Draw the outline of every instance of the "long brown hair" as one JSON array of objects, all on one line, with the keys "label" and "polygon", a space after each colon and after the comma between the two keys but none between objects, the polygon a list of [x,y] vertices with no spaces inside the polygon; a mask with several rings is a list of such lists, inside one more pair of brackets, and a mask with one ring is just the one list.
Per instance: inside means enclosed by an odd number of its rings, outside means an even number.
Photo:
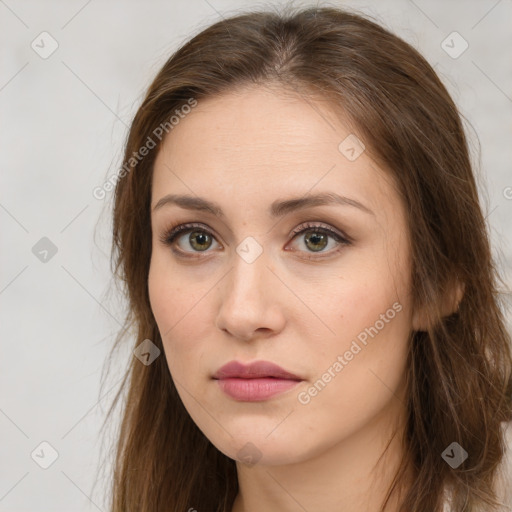
[{"label": "long brown hair", "polygon": [[[393,177],[406,208],[412,259],[412,299],[415,310],[424,312],[425,330],[411,332],[407,376],[407,427],[403,435],[404,458],[381,509],[405,479],[405,464],[413,464],[414,478],[403,496],[402,512],[440,512],[446,489],[452,490],[452,511],[490,510],[496,502],[495,483],[506,446],[500,424],[512,420],[512,355],[499,292],[500,279],[492,255],[462,122],[456,106],[431,66],[413,47],[366,17],[331,7],[287,8],[280,12],[255,12],[240,14],[213,24],[185,43],[165,63],[148,90],[132,122],[127,139],[122,169],[116,178],[113,209],[112,271],[125,287],[129,307],[124,326],[115,341],[113,350],[125,341],[133,349],[148,338],[163,352],[162,340],[150,307],[147,282],[152,246],[150,203],[153,165],[161,143],[162,126],[170,134],[172,114],[200,99],[226,93],[245,85],[276,85],[307,97],[327,99],[349,121],[366,145],[367,152]],[[235,461],[218,451],[191,420],[176,390],[163,354],[147,366],[133,356],[107,418],[124,392],[123,413],[116,448],[110,512],[202,511],[230,512],[238,487]],[[455,470],[440,455],[454,442],[459,443],[470,456]],[[457,283],[465,291],[457,309],[447,316],[442,306]],[[152,139],[152,149],[141,151]]]}]

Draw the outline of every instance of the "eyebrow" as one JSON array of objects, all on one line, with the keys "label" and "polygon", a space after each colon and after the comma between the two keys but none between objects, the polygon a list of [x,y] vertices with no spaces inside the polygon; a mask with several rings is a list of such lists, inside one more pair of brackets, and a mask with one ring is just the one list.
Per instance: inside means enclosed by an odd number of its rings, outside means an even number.
[{"label": "eyebrow", "polygon": [[[281,217],[291,212],[317,206],[334,205],[351,206],[359,209],[368,214],[375,215],[373,211],[358,201],[330,192],[324,192],[297,198],[292,198],[284,200],[277,200],[272,203],[269,209],[269,215],[273,218]],[[225,216],[220,206],[212,201],[196,196],[169,194],[160,199],[153,208],[153,212],[167,205],[176,205],[184,209],[204,211],[212,214],[220,218],[224,218]]]}]

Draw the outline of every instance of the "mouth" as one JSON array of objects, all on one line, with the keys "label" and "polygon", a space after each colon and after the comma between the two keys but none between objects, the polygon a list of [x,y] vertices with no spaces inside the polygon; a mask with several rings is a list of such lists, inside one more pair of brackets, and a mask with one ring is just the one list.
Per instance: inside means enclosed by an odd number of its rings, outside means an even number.
[{"label": "mouth", "polygon": [[303,379],[273,363],[266,361],[259,361],[246,365],[233,361],[221,367],[213,376],[213,379],[217,381],[220,388],[225,394],[238,401],[263,401],[289,390],[298,385]]}]

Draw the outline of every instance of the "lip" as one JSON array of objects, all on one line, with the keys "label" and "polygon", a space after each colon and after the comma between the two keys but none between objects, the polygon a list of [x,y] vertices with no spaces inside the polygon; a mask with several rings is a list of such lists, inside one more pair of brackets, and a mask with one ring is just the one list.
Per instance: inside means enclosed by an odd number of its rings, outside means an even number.
[{"label": "lip", "polygon": [[217,370],[213,377],[218,383],[221,390],[230,397],[240,401],[262,401],[276,395],[284,392],[294,387],[304,379],[290,372],[271,362],[265,361],[258,361],[245,365],[237,361],[232,361]]}]

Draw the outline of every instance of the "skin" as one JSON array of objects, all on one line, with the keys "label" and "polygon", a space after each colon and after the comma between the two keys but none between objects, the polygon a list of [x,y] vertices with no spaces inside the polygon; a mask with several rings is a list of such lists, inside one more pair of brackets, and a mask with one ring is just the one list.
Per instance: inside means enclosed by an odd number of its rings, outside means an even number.
[{"label": "skin", "polygon": [[[378,511],[402,454],[399,439],[404,420],[404,377],[409,335],[417,321],[410,308],[410,256],[404,207],[389,175],[364,152],[352,162],[337,147],[352,132],[327,103],[258,85],[203,100],[167,136],[155,162],[151,200],[153,244],[148,282],[151,306],[162,338],[170,371],[186,410],[207,438],[224,454],[236,460],[249,449],[257,464],[250,465],[237,461],[240,490],[232,510],[238,512],[317,510],[363,512]],[[223,393],[211,375],[232,359],[247,363],[258,360],[269,360],[304,379],[297,387],[262,402],[239,402]],[[306,391],[347,351],[358,335],[380,318],[397,302],[402,308],[344,367],[306,405],[298,401],[298,393]],[[315,206],[274,220],[267,212],[272,201],[332,190],[364,204],[373,214],[348,205]],[[158,200],[170,193],[204,197],[219,204],[226,215],[221,219],[205,211],[188,210],[169,204],[153,211]],[[327,226],[351,236],[352,244],[340,246],[332,237],[324,245],[307,244],[307,233],[289,236],[293,230],[308,222]],[[199,242],[188,231],[178,236],[175,247],[185,252],[181,258],[159,239],[172,224],[200,223],[213,237]],[[236,252],[237,246],[250,235],[264,251],[250,264]],[[380,465],[375,467],[395,428],[399,429]],[[386,511],[399,510],[394,500]]]}]

